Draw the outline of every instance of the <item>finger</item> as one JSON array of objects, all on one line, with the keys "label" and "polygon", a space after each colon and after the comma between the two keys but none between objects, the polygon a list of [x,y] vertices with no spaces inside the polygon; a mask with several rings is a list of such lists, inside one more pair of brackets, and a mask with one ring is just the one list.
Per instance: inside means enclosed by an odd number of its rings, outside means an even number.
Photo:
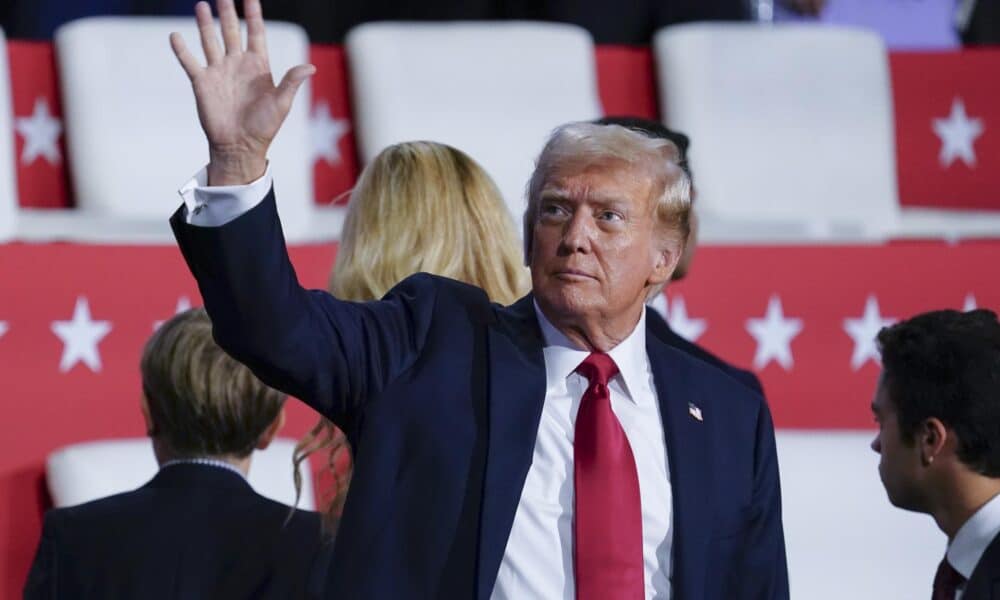
[{"label": "finger", "polygon": [[210,7],[207,2],[201,1],[196,4],[195,9],[197,23],[201,39],[202,47],[209,65],[215,64],[220,61],[223,55],[222,51],[215,33],[215,26]]},{"label": "finger", "polygon": [[258,53],[266,56],[267,51],[266,44],[265,30],[261,5],[259,0],[245,0],[244,5],[244,16],[247,28],[248,38],[247,51]]},{"label": "finger", "polygon": [[193,79],[195,75],[201,68],[196,58],[188,49],[180,34],[176,32],[172,32],[169,37],[171,46],[174,53],[189,78]]},{"label": "finger", "polygon": [[309,77],[315,73],[315,67],[310,64],[303,64],[292,68],[286,73],[277,88],[277,98],[279,106],[285,111],[290,108],[295,95],[302,83]]},{"label": "finger", "polygon": [[217,5],[222,34],[226,53],[231,54],[238,53],[242,51],[241,37],[239,19],[235,9],[234,0],[218,0]]}]

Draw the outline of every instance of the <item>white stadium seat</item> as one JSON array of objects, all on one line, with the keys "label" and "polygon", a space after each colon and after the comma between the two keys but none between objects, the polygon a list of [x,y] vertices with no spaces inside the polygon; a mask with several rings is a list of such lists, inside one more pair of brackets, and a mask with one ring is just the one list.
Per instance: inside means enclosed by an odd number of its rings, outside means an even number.
[{"label": "white stadium seat", "polygon": [[524,191],[536,159],[548,134],[557,126],[570,121],[594,119],[603,115],[597,89],[593,40],[584,29],[564,24],[524,22],[460,22],[452,23],[375,23],[362,25],[349,32],[345,43],[351,71],[356,129],[362,160],[368,162],[386,146],[403,141],[428,140],[449,144],[471,155],[495,180],[518,223],[525,207]]},{"label": "white stadium seat", "polygon": [[16,179],[16,161],[15,156],[11,80],[8,64],[6,39],[2,29],[0,29],[0,243],[8,240],[14,235],[15,230],[18,202]]},{"label": "white stadium seat", "polygon": [[[55,507],[71,506],[119,493],[133,490],[145,484],[156,474],[158,468],[149,438],[128,438],[93,441],[75,444],[58,449],[49,455],[47,462],[47,483]],[[295,440],[278,438],[265,450],[254,451],[248,478],[249,483],[259,494],[285,504],[292,505],[295,500],[292,463]],[[311,473],[303,466],[302,493],[297,507],[313,511],[316,507]]]},{"label": "white stadium seat", "polygon": [[654,38],[662,114],[667,125],[688,133],[692,140],[690,159],[696,183],[705,239],[767,240],[880,239],[895,232],[898,216],[892,108],[887,59],[882,41],[876,34],[857,30],[803,25],[763,26],[751,24],[694,24],[664,28]]},{"label": "white stadium seat", "polygon": [[660,30],[653,39],[662,113],[666,124],[692,136],[690,158],[697,185],[704,242],[824,242],[879,241],[891,238],[939,238],[996,237],[1000,229],[1000,212],[901,208],[898,197],[893,106],[887,53],[882,39],[874,32],[831,26],[731,24],[682,24]]},{"label": "white stadium seat", "polygon": [[929,516],[900,510],[889,504],[878,474],[878,457],[869,447],[874,431],[807,431],[779,430],[776,435],[782,490],[784,525],[791,592],[791,597],[811,600],[874,599],[883,598],[904,599],[928,597],[937,564],[945,553],[946,539]]},{"label": "white stadium seat", "polygon": [[[55,38],[66,127],[69,164],[77,205],[74,215],[46,215],[28,211],[22,237],[33,240],[63,238],[86,241],[137,242],[171,240],[167,217],[181,202],[176,190],[207,161],[207,146],[198,122],[192,90],[168,43],[169,32],[180,31],[190,49],[203,60],[195,20],[187,18],[99,17],[76,20],[58,29]],[[339,235],[339,227],[320,220],[313,198],[311,148],[308,129],[309,95],[308,82],[298,93],[295,102],[269,152],[283,226],[290,241]],[[275,22],[267,25],[270,64],[277,79],[290,67],[309,61],[308,39],[301,26]]]}]

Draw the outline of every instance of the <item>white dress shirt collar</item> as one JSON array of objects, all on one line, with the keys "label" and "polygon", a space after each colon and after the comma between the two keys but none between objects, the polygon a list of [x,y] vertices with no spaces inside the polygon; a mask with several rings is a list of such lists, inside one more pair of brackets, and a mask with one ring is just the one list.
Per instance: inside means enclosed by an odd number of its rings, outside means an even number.
[{"label": "white dress shirt collar", "polygon": [[[652,402],[652,398],[636,392],[643,389],[641,383],[649,379],[649,365],[646,347],[645,307],[643,307],[639,320],[632,332],[620,343],[607,352],[618,367],[626,396],[636,403]],[[558,383],[566,380],[591,352],[579,349],[545,317],[538,305],[535,301],[534,307],[541,330],[545,346],[544,351],[547,389]]]},{"label": "white dress shirt collar", "polygon": [[170,460],[162,464],[160,470],[175,465],[190,464],[194,464],[224,469],[239,475],[242,479],[246,479],[243,473],[235,466],[224,461],[207,458],[192,458],[188,459],[180,459]]},{"label": "white dress shirt collar", "polygon": [[985,504],[963,524],[948,547],[947,552],[948,562],[962,575],[968,580],[989,545],[1000,532],[1000,493]]}]

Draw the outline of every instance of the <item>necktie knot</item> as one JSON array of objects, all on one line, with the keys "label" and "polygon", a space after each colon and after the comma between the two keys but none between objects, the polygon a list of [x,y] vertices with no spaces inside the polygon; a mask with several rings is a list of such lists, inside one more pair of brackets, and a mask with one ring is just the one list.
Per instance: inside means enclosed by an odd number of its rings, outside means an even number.
[{"label": "necktie knot", "polygon": [[599,386],[606,387],[610,379],[620,372],[613,359],[607,353],[593,352],[574,370],[589,380],[590,387]]}]

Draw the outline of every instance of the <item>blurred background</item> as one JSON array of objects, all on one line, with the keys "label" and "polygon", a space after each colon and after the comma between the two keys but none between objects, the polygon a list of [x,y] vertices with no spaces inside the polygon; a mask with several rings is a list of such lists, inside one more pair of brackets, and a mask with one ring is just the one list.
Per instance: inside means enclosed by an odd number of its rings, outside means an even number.
[{"label": "blurred background", "polygon": [[[651,118],[688,134],[701,227],[700,246],[691,273],[654,303],[679,333],[761,376],[777,426],[792,597],[808,599],[925,598],[946,541],[930,519],[891,508],[878,479],[870,404],[880,366],[873,336],[884,325],[929,309],[1000,308],[1000,48],[1000,3],[981,0],[480,0],[379,1],[264,0],[272,65],[276,74],[308,60],[319,69],[298,99],[271,152],[281,215],[298,275],[305,285],[324,289],[335,254],[347,196],[361,167],[387,145],[415,138],[446,142],[468,152],[496,179],[517,223],[533,161],[549,131],[561,123],[618,114]],[[148,450],[139,409],[138,353],[158,322],[201,300],[168,230],[167,218],[180,203],[175,191],[208,160],[188,85],[166,42],[169,31],[181,31],[193,49],[197,38],[189,0],[4,0],[0,8],[0,345],[0,597],[18,597],[38,539],[43,510],[140,485],[156,469]],[[284,454],[259,464],[279,480],[272,495],[290,501],[290,445],[277,445]],[[310,410],[293,402],[283,437],[296,439],[315,422]],[[321,464],[314,464],[316,490],[324,488]]]}]

